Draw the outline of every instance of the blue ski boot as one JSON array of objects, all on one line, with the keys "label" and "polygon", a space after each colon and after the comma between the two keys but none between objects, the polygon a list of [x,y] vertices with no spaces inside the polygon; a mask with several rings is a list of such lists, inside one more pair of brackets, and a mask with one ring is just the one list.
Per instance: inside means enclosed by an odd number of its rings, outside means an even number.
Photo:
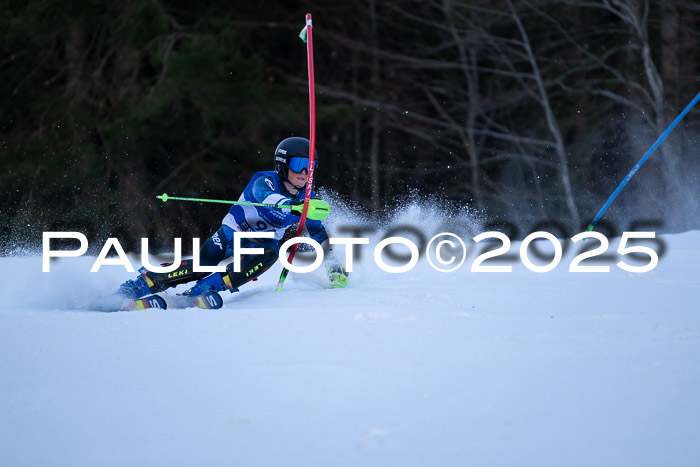
[{"label": "blue ski boot", "polygon": [[232,293],[237,292],[239,289],[233,289],[228,275],[222,276],[222,274],[215,273],[198,281],[194,286],[182,293],[182,295],[192,297],[197,296],[210,291],[218,292],[228,290]]},{"label": "blue ski boot", "polygon": [[144,272],[148,272],[143,268],[140,269],[141,274],[134,280],[128,280],[119,287],[120,288],[114,293],[131,299],[137,299],[152,294]]}]

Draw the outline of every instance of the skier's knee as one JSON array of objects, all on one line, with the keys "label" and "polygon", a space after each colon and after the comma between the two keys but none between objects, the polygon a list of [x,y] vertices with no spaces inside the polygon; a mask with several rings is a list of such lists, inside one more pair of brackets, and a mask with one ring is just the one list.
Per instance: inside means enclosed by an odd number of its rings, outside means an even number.
[{"label": "skier's knee", "polygon": [[230,288],[237,288],[247,282],[255,279],[272,266],[276,261],[278,257],[278,253],[274,251],[267,251],[262,255],[246,255],[241,258],[241,267],[239,272],[234,272],[234,263],[230,263],[226,269],[228,277],[231,282]]}]

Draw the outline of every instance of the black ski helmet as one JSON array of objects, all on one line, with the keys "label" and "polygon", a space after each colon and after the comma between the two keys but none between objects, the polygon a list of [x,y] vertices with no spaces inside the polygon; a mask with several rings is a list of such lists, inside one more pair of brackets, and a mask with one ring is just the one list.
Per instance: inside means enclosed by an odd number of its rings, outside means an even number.
[{"label": "black ski helmet", "polygon": [[[310,146],[310,142],[308,139],[301,137],[289,137],[280,142],[275,151],[275,170],[282,180],[287,180],[289,166],[289,162],[292,157],[309,158]],[[314,149],[314,164],[317,168],[318,162],[317,153]]]}]

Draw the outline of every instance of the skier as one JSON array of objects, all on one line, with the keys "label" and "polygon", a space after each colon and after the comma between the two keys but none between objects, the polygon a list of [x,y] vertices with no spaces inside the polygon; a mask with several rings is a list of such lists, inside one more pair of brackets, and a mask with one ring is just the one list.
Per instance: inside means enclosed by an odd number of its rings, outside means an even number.
[{"label": "skier", "polygon": [[[229,263],[225,272],[204,273],[193,271],[191,261],[183,261],[176,271],[168,273],[157,273],[141,268],[139,276],[122,284],[116,293],[129,298],[136,299],[159,292],[174,286],[196,280],[196,284],[182,294],[192,297],[211,291],[217,292],[227,290],[232,293],[245,283],[254,280],[277,261],[279,253],[278,243],[288,228],[300,219],[308,176],[310,141],[300,137],[289,137],[280,142],[275,151],[275,171],[256,172],[238,200],[289,207],[289,209],[276,209],[239,205],[232,205],[222,222],[222,227],[208,239],[200,249],[200,265],[205,266],[214,266],[224,259],[233,255],[233,232],[274,232],[274,239],[241,239],[241,248],[264,248],[265,253],[261,255],[241,255],[241,272],[234,272],[234,262]],[[320,220],[307,219],[305,224],[311,238],[319,243],[327,252],[324,263],[331,287],[344,287],[347,283],[347,274],[330,249],[326,230]]]}]

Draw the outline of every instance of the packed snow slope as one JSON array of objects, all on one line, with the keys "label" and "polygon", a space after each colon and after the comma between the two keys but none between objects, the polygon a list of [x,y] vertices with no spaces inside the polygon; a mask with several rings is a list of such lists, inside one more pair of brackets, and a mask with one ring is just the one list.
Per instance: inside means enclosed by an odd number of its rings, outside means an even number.
[{"label": "packed snow slope", "polygon": [[[627,273],[614,265],[621,257],[606,258],[610,273],[570,273],[567,269],[575,252],[571,248],[557,268],[548,273],[533,273],[517,258],[518,242],[511,246],[510,273],[471,273],[474,252],[455,273],[439,273],[423,259],[409,272],[397,275],[382,271],[373,263],[369,244],[346,289],[326,289],[319,274],[291,274],[284,292],[273,291],[281,269],[279,265],[236,294],[226,294],[222,310],[154,310],[106,313],[99,299],[132,275],[119,266],[105,266],[97,274],[88,272],[95,258],[64,258],[52,263],[50,273],[42,273],[40,256],[1,257],[3,306],[0,312],[0,466],[464,466],[691,466],[700,464],[700,319],[699,294],[700,232],[664,236],[665,251],[655,269],[643,274]],[[616,252],[617,241],[611,241],[609,252]]]}]

